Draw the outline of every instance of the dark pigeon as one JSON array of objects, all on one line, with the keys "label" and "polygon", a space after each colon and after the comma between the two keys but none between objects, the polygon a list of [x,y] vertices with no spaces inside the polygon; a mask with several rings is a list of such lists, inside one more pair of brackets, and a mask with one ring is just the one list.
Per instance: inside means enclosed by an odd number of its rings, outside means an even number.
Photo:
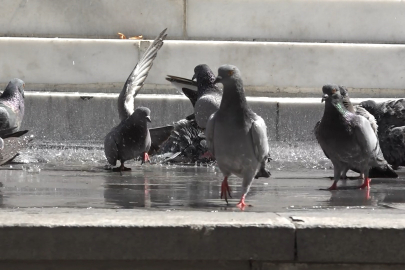
[{"label": "dark pigeon", "polygon": [[147,123],[151,122],[149,109],[145,107],[139,107],[129,117],[122,121],[119,125],[115,127],[106,135],[104,143],[104,151],[109,164],[115,166],[117,161],[120,160],[121,166],[112,170],[117,171],[131,170],[129,168],[124,167],[124,162],[135,158],[141,155],[143,155],[142,163],[149,161],[148,152],[151,145],[151,139]]},{"label": "dark pigeon", "polygon": [[388,163],[392,165],[395,170],[400,166],[405,166],[405,143],[403,139],[405,135],[400,133],[405,130],[405,99],[399,99],[397,100],[391,100],[381,103],[377,103],[372,100],[361,102],[360,105],[374,116],[378,125],[378,135],[381,149]]},{"label": "dark pigeon", "polygon": [[24,113],[24,91],[25,83],[20,79],[16,78],[11,80],[8,84],[6,88],[0,97],[0,137],[19,131],[23,119]]},{"label": "dark pigeon", "polygon": [[219,82],[223,84],[223,97],[218,111],[212,114],[207,124],[206,135],[209,150],[215,156],[218,166],[225,177],[221,186],[221,197],[224,196],[227,202],[227,192],[230,196],[230,190],[227,179],[232,173],[237,176],[243,178],[242,187],[242,196],[240,201],[237,206],[242,209],[246,206],[245,199],[255,176],[258,173],[264,161],[268,159],[269,149],[267,134],[267,128],[264,120],[250,109],[247,103],[244,91],[242,79],[238,68],[231,65],[223,65],[218,70],[218,76],[215,82]]},{"label": "dark pigeon", "polygon": [[[374,132],[377,137],[378,126],[375,119],[373,115],[369,113],[369,112],[359,105],[353,106],[351,102],[349,97],[347,88],[343,86],[338,86],[339,90],[342,97],[342,102],[345,108],[350,112],[355,114],[366,118],[369,122]],[[377,167],[372,167],[369,172],[369,178],[394,178],[398,177],[397,173],[389,166],[386,166],[386,160],[380,157],[381,159],[379,162]],[[316,136],[318,136],[317,132],[318,132],[320,122],[319,120],[315,127],[314,131]],[[359,173],[360,169],[353,166],[348,168]],[[342,179],[347,179],[346,172],[341,175]],[[328,157],[325,152],[324,152],[327,157]]]},{"label": "dark pigeon", "polygon": [[338,189],[337,183],[342,176],[351,168],[357,168],[364,179],[363,185],[357,188],[369,188],[370,179],[369,176],[369,170],[373,167],[378,167],[382,164],[389,167],[382,154],[376,134],[375,134],[369,121],[364,117],[355,114],[347,110],[343,103],[343,98],[337,85],[326,85],[322,87],[323,95],[322,101],[325,101],[325,108],[323,116],[316,132],[316,137],[321,147],[325,153],[331,160],[334,166],[334,183],[328,190]]},{"label": "dark pigeon", "polygon": [[[142,162],[150,161],[148,153],[152,144],[149,130],[146,123],[151,121],[150,116],[150,110],[144,107],[140,107],[134,110],[135,104],[135,98],[140,91],[157,55],[157,53],[164,43],[163,40],[167,37],[164,29],[148,48],[144,53],[137,64],[134,69],[130,74],[118,98],[118,110],[121,123],[110,131],[105,138],[104,145],[106,158],[111,165],[115,166],[118,159],[121,163],[121,166],[112,170],[116,171],[131,170],[128,168],[124,167],[124,162],[142,154]],[[158,129],[154,135],[163,141],[161,137],[163,133],[167,133],[165,129]]]}]

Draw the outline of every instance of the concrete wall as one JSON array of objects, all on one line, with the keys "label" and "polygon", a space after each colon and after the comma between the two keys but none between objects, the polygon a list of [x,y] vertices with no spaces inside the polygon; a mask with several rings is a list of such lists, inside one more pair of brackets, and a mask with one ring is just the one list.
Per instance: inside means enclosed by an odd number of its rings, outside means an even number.
[{"label": "concrete wall", "polygon": [[[350,88],[351,96],[400,97],[404,95],[405,75],[405,45],[336,44],[325,43],[245,42],[166,41],[155,60],[146,82],[143,93],[166,93],[173,89],[165,79],[165,75],[169,74],[192,78],[194,66],[203,63],[210,65],[215,73],[219,66],[225,63],[234,64],[240,68],[248,93],[261,96],[318,96],[322,85],[331,82],[344,85]],[[10,78],[18,77],[26,81],[26,89],[31,90],[98,92],[119,92],[129,74],[137,62],[140,54],[148,46],[150,41],[66,39],[20,38],[0,38],[0,81],[3,87]]]},{"label": "concrete wall", "polygon": [[[117,94],[91,94],[69,93],[26,93],[26,114],[23,122],[22,129],[28,129],[40,140],[51,140],[62,141],[67,140],[94,141],[98,142],[103,140],[105,135],[110,131],[112,127],[118,124]],[[323,113],[324,103],[319,102],[321,98],[296,99],[292,98],[268,98],[248,97],[248,102],[252,109],[264,119],[267,125],[269,141],[309,141],[314,140],[313,130],[315,123],[321,119]],[[150,108],[152,122],[149,127],[164,126],[184,118],[192,113],[193,109],[190,102],[186,97],[178,95],[163,96],[159,95],[138,95],[135,106],[146,106]],[[363,99],[353,99],[354,104]],[[375,99],[380,102],[386,99]]]},{"label": "concrete wall", "polygon": [[0,5],[0,36],[68,37],[115,38],[118,31],[129,35],[138,35],[142,34],[148,38],[152,38],[162,29],[169,27],[169,39],[230,40],[240,40],[342,42],[394,43],[405,43],[405,16],[405,5],[404,1],[386,0],[355,0],[351,1],[325,0],[220,0],[144,0],[74,0],[70,1],[56,0],[23,0],[19,1],[1,0]]}]

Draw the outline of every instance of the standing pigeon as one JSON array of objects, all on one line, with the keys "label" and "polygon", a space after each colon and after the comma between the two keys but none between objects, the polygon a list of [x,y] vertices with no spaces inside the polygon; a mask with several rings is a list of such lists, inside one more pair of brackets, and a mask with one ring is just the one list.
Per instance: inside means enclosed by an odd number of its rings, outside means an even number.
[{"label": "standing pigeon", "polygon": [[[194,69],[194,74],[191,80],[175,76],[168,75],[166,79],[183,92],[190,100],[194,108],[194,116],[199,128],[205,130],[209,117],[219,109],[222,97],[222,92],[216,85],[216,77],[207,64],[199,64]],[[255,178],[263,177],[268,178],[271,174],[265,167],[267,160],[263,160],[262,165]],[[204,153],[203,157],[213,158],[210,154]],[[197,145],[200,141],[200,136],[195,138]]]},{"label": "standing pigeon", "polygon": [[[377,134],[378,126],[375,119],[373,115],[369,113],[369,112],[359,105],[353,106],[351,102],[349,97],[347,87],[337,85],[338,88],[342,97],[342,102],[345,108],[350,112],[355,114],[366,118],[369,122],[376,136]],[[387,162],[382,155],[378,161],[378,166],[372,167],[369,172],[369,178],[376,177],[382,178],[383,177],[394,178],[398,177],[397,173],[388,165],[387,167]],[[314,130],[316,137],[318,137],[319,127],[321,120],[316,125]],[[346,170],[350,169],[356,172],[360,172],[359,168],[354,167],[356,166],[352,166]],[[342,179],[347,179],[346,175],[347,171],[341,174]],[[324,154],[329,158],[326,153]]]},{"label": "standing pigeon", "polygon": [[405,139],[404,141],[405,133],[405,99],[399,99],[397,100],[391,100],[381,103],[377,103],[372,100],[365,101],[360,103],[361,106],[372,114],[375,118],[379,127],[378,134],[381,149],[388,163],[392,165],[395,170],[400,166],[405,166]]},{"label": "standing pigeon", "polygon": [[[149,109],[144,107],[140,107],[134,110],[134,105],[135,98],[141,89],[159,49],[163,46],[163,40],[167,37],[164,29],[145,52],[129,76],[118,98],[118,110],[121,123],[110,131],[105,138],[104,145],[104,149],[107,160],[111,165],[115,166],[117,160],[120,160],[121,166],[113,170],[116,171],[131,170],[128,168],[124,167],[124,162],[134,158],[142,154],[142,158],[143,162],[149,161],[149,157],[148,152],[151,146],[151,140],[149,130],[147,126],[147,122],[151,122]],[[168,133],[163,128],[161,132]]]},{"label": "standing pigeon", "polygon": [[348,169],[353,167],[358,169],[362,176],[364,175],[364,183],[358,188],[369,188],[370,179],[369,172],[369,168],[380,166],[379,163],[383,163],[388,167],[388,163],[383,158],[377,137],[374,132],[370,123],[366,118],[350,112],[344,107],[343,98],[337,85],[326,85],[322,87],[323,95],[322,101],[325,101],[325,110],[317,131],[317,138],[318,142],[325,153],[331,160],[334,166],[334,183],[328,190],[337,190],[337,183],[342,175],[346,173]]},{"label": "standing pigeon", "polygon": [[110,131],[105,138],[104,145],[104,149],[108,162],[115,167],[117,159],[121,162],[121,166],[112,170],[114,171],[126,171],[131,169],[124,166],[125,161],[133,159],[142,154],[143,154],[142,163],[149,161],[149,157],[147,153],[149,151],[151,144],[151,140],[149,130],[147,126],[147,122],[151,122],[149,109],[145,107],[139,107],[128,117]]},{"label": "standing pigeon", "polygon": [[24,114],[24,90],[25,84],[21,79],[15,78],[8,83],[6,88],[0,97],[0,137],[15,132],[19,131]]},{"label": "standing pigeon", "polygon": [[246,206],[245,199],[254,178],[262,165],[263,161],[268,158],[269,148],[267,134],[267,128],[264,120],[250,109],[247,103],[244,91],[242,79],[238,68],[231,65],[223,65],[218,70],[218,76],[215,81],[224,84],[223,97],[218,111],[211,115],[207,124],[206,134],[209,151],[216,157],[218,165],[224,176],[224,179],[221,186],[221,199],[223,195],[227,202],[227,191],[230,196],[230,190],[227,179],[232,173],[239,177],[243,178],[241,199],[237,206],[242,209]]}]

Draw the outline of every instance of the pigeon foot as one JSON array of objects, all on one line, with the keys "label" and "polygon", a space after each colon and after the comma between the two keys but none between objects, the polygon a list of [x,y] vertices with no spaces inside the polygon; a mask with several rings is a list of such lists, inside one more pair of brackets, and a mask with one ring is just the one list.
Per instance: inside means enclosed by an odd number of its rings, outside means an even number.
[{"label": "pigeon foot", "polygon": [[221,200],[224,197],[225,200],[228,205],[227,194],[228,193],[230,198],[232,198],[231,194],[231,190],[228,184],[228,180],[227,182],[228,177],[226,176],[222,182],[221,187]]},{"label": "pigeon foot", "polygon": [[332,186],[327,189],[329,190],[337,190],[338,189],[336,180],[332,185]]},{"label": "pigeon foot", "polygon": [[215,159],[215,157],[208,151],[206,152],[202,155],[201,156],[200,158]]},{"label": "pigeon foot", "polygon": [[144,152],[143,157],[141,164],[143,164],[147,162],[151,163],[149,162],[151,162],[149,156],[147,152]]},{"label": "pigeon foot", "polygon": [[246,206],[245,200],[245,196],[244,194],[241,198],[240,202],[236,205],[240,210],[244,210],[247,205]]},{"label": "pigeon foot", "polygon": [[113,168],[112,171],[115,172],[130,171],[131,171],[131,168],[126,167],[122,164],[120,167]]},{"label": "pigeon foot", "polygon": [[363,183],[359,188],[360,189],[370,189],[370,185],[371,179],[369,178],[365,178],[364,182]]}]

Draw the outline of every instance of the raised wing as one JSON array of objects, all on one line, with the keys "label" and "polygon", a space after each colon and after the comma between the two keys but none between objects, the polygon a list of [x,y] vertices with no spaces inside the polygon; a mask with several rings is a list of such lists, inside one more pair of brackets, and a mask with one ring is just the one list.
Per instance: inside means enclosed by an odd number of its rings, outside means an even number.
[{"label": "raised wing", "polygon": [[148,48],[143,55],[129,76],[119,96],[118,101],[118,107],[119,117],[121,121],[125,119],[134,112],[134,99],[141,89],[153,64],[153,60],[156,58],[158,50],[162,47],[164,43],[163,41],[167,36],[165,33],[167,29],[164,29]]}]

